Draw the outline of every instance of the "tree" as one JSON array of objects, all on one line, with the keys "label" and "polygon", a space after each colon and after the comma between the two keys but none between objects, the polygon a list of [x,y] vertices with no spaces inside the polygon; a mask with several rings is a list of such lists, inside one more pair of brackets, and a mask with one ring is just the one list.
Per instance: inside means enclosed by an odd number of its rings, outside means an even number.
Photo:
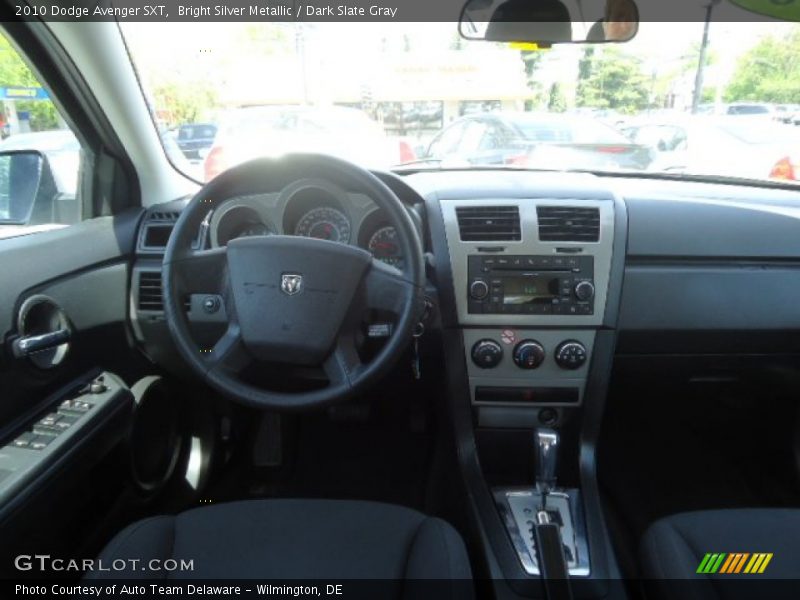
[{"label": "tree", "polygon": [[524,65],[527,86],[531,91],[530,97],[525,103],[525,110],[533,110],[542,104],[544,100],[542,86],[536,77],[536,73],[540,66],[545,55],[543,51],[539,50],[521,50],[520,55]]},{"label": "tree", "polygon": [[550,88],[548,106],[549,111],[554,112],[566,112],[567,104],[566,98],[558,82],[554,82]]},{"label": "tree", "polygon": [[724,99],[729,102],[738,101],[755,101],[785,103],[796,103],[800,97],[800,62],[797,58],[800,54],[800,26],[782,37],[770,36],[763,39],[740,58],[731,80],[724,93]]},{"label": "tree", "polygon": [[579,64],[579,72],[576,96],[578,106],[606,109],[613,109],[623,113],[631,113],[647,108],[649,101],[649,92],[650,80],[643,70],[641,60],[637,57],[626,53],[617,47],[604,47],[601,49],[587,48]]},{"label": "tree", "polygon": [[[6,37],[0,34],[0,86],[7,87],[42,87],[35,76]],[[16,101],[17,112],[28,112],[30,116],[31,131],[39,131],[56,128],[58,124],[57,111],[52,101],[37,100],[39,101]]]}]

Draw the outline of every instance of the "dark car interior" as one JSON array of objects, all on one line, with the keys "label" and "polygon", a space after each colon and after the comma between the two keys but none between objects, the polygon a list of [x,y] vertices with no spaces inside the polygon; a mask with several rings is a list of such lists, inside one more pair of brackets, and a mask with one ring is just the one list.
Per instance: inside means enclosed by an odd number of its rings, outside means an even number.
[{"label": "dark car interior", "polygon": [[[39,66],[84,136],[84,150],[94,166],[83,206],[93,217],[65,228],[0,241],[0,573],[5,578],[71,582],[124,579],[381,580],[386,586],[366,597],[431,598],[753,598],[758,587],[706,574],[701,562],[708,553],[736,553],[742,570],[753,555],[768,555],[770,581],[797,578],[800,484],[797,397],[800,386],[800,191],[792,185],[635,174],[409,166],[392,171],[368,170],[325,155],[296,154],[247,162],[220,175],[193,194],[149,204],[125,145],[83,88],[79,76],[42,31],[18,23],[7,32],[21,45],[44,56]],[[141,573],[131,560],[194,560],[192,572]],[[78,569],[38,568],[36,554],[81,563]],[[85,559],[126,563],[111,572],[86,567]],[[763,597],[796,597],[791,587],[775,587]]]}]

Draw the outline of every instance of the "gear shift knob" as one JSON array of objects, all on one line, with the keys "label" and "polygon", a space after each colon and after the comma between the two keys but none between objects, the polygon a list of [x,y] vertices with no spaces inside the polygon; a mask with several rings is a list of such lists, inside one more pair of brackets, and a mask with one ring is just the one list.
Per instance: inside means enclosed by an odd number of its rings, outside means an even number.
[{"label": "gear shift knob", "polygon": [[545,497],[556,486],[557,453],[559,442],[559,434],[555,430],[543,428],[534,430],[537,458],[537,471],[535,479],[537,491]]}]

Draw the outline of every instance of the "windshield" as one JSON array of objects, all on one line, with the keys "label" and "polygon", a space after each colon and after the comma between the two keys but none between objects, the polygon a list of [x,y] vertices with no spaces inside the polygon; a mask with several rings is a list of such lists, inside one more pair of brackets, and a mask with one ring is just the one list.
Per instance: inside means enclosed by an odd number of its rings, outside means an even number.
[{"label": "windshield", "polygon": [[800,26],[789,23],[711,23],[705,44],[702,23],[642,23],[634,40],[618,44],[555,44],[551,49],[464,39],[455,23],[124,23],[121,27],[164,142],[179,148],[185,160],[179,167],[196,180],[210,180],[225,169],[253,158],[295,152],[319,152],[336,155],[369,168],[504,168],[647,172],[786,181],[800,180],[800,108],[795,104],[800,90]]}]

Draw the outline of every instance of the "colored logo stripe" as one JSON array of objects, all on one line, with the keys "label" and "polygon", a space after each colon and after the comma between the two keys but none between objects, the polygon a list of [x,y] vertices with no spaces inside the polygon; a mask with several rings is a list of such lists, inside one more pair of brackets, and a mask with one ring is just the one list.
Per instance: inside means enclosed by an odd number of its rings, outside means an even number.
[{"label": "colored logo stripe", "polygon": [[742,573],[751,574],[762,574],[773,557],[772,553],[706,553],[695,572],[701,574],[738,574]]},{"label": "colored logo stripe", "polygon": [[751,559],[744,571],[746,573],[763,573],[773,556],[773,553],[757,553],[752,555]]},{"label": "colored logo stripe", "polygon": [[739,573],[743,567],[746,560],[750,555],[749,553],[733,553],[728,555],[728,558],[723,565],[719,572],[725,574],[730,574]]},{"label": "colored logo stripe", "polygon": [[716,573],[726,556],[726,553],[707,553],[701,562],[696,572],[707,574]]}]

